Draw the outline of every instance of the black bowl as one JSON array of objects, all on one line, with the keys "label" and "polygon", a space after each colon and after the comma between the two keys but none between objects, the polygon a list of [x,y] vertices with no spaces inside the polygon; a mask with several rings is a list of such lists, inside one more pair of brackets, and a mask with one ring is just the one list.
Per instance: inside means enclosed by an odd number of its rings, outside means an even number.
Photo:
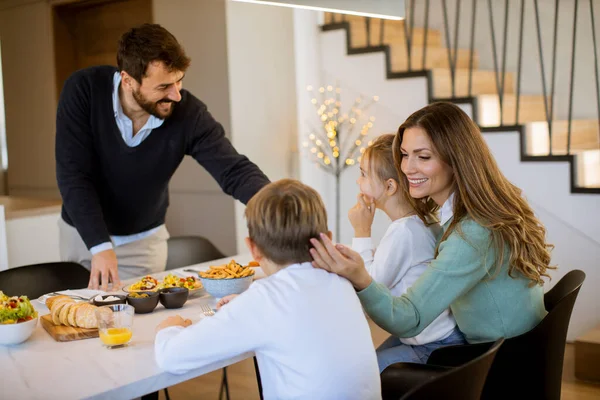
[{"label": "black bowl", "polygon": [[102,295],[103,300],[110,296],[119,298],[117,299],[119,300],[107,301],[97,301],[94,296],[94,298],[92,298],[92,304],[96,305],[97,306],[104,306],[120,304],[126,304],[126,296],[122,295],[106,294],[108,295]]},{"label": "black bowl", "polygon": [[164,307],[168,309],[172,309],[181,308],[185,304],[187,300],[189,295],[189,291],[187,288],[177,287],[173,287],[171,288],[166,288],[159,291],[159,296],[160,302]]},{"label": "black bowl", "polygon": [[157,292],[145,291],[147,292],[134,292],[141,294],[147,294],[149,297],[138,297],[140,298],[132,297],[131,293],[127,297],[127,303],[134,307],[135,313],[140,314],[150,313],[154,310],[158,303],[159,299],[159,293]]}]

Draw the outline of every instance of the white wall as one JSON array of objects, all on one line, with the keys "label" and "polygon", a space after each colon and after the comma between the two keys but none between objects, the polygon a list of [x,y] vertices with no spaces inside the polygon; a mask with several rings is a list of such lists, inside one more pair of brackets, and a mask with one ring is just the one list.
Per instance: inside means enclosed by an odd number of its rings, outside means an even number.
[{"label": "white wall", "polygon": [[[546,287],[552,286],[569,270],[580,269],[586,272],[587,276],[573,315],[569,335],[570,341],[600,321],[599,298],[596,289],[600,284],[600,274],[597,269],[600,252],[600,195],[571,194],[568,164],[553,162],[547,163],[535,162],[521,163],[519,143],[515,133],[490,133],[485,136],[504,174],[515,184],[523,189],[525,195],[548,232],[548,241],[556,246],[552,254],[552,263],[558,265],[559,269],[551,272],[552,280]],[[380,105],[374,109],[376,133],[394,132],[409,114],[427,104],[426,83],[423,78],[390,80],[385,79],[384,57],[382,53],[347,56],[344,30],[321,33],[318,56],[321,60],[321,68],[326,81],[339,79],[343,86],[349,86],[352,93],[376,94],[380,96]],[[354,202],[357,191],[354,181],[359,173],[354,169],[349,169],[343,179],[342,198],[342,242],[349,242],[352,231],[345,214]],[[388,224],[384,217],[375,221],[374,236],[380,235]],[[328,203],[328,209],[333,212],[333,208]],[[309,118],[302,115],[298,118]]]},{"label": "white wall", "polygon": [[[173,33],[185,49],[192,62],[186,74],[183,86],[199,99],[206,103],[210,112],[223,125],[227,135],[231,140],[231,122],[226,31],[225,1],[153,0],[153,17],[155,22],[160,24]],[[169,184],[170,202],[166,224],[171,235],[199,235],[207,237],[225,254],[236,254],[236,247],[233,199],[224,194],[212,177],[192,157],[186,157]]]},{"label": "white wall", "polygon": [[[262,169],[272,181],[297,175],[296,143],[297,139],[296,94],[294,50],[293,9],[234,2],[226,2],[227,47],[229,76],[229,94],[230,100],[232,141],[237,150],[245,154]],[[237,246],[239,252],[247,252],[243,240],[247,235],[246,221],[243,216],[244,206],[237,201],[235,209],[235,215]]]}]

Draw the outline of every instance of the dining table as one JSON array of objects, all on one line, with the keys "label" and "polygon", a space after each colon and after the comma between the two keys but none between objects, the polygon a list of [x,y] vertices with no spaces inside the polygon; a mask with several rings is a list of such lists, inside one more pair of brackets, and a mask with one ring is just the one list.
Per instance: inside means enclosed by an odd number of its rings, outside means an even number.
[{"label": "dining table", "polygon": [[[155,362],[154,343],[157,325],[170,316],[179,315],[195,323],[206,317],[201,310],[204,304],[215,310],[217,300],[201,289],[191,296],[181,309],[165,309],[160,303],[152,313],[134,315],[131,341],[127,346],[114,349],[104,347],[99,338],[94,338],[65,342],[55,341],[44,329],[39,322],[30,338],[22,344],[10,346],[0,346],[0,399],[132,399],[195,378],[254,356],[252,351],[178,375],[162,371]],[[208,270],[210,266],[226,264],[232,259],[244,266],[253,259],[250,254],[239,254],[230,257],[153,274],[158,280],[170,273],[180,276],[197,276],[196,271]],[[32,300],[32,304],[41,316],[49,312],[42,300]],[[265,276],[260,267],[255,267],[255,280]],[[136,282],[139,278],[123,282],[124,286]],[[110,292],[125,294],[120,287]],[[210,346],[210,342],[198,345]]]}]

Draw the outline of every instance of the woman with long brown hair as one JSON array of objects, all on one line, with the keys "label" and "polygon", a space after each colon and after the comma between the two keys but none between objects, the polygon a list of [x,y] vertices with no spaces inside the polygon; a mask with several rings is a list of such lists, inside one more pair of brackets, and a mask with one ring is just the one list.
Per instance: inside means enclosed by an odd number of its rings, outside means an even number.
[{"label": "woman with long brown hair", "polygon": [[386,287],[373,281],[367,272],[359,254],[322,236],[320,241],[312,240],[313,265],[346,277],[353,284],[366,311],[377,324],[395,336],[408,337],[421,333],[444,309],[450,307],[460,329],[471,344],[516,336],[530,330],[542,320],[546,313],[543,301],[543,278],[548,276],[551,246],[545,242],[545,229],[521,194],[521,190],[510,183],[500,171],[476,124],[456,105],[449,103],[435,103],[415,112],[400,126],[394,144],[394,155],[405,195],[425,222],[437,213],[443,232],[437,245],[435,258],[427,269],[404,295],[395,298]]}]

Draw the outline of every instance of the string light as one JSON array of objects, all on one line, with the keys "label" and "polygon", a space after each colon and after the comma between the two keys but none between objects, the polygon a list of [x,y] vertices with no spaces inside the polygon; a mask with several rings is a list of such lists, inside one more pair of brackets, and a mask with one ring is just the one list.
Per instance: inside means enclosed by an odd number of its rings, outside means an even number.
[{"label": "string light", "polygon": [[[320,128],[314,129],[308,136],[308,140],[302,141],[302,147],[309,151],[315,164],[338,176],[346,168],[360,163],[366,146],[366,137],[374,125],[375,117],[366,115],[369,107],[379,100],[379,96],[357,96],[348,113],[342,113],[342,102],[340,98],[341,88],[336,85],[324,85],[315,89],[311,84],[305,87],[310,94],[310,101],[315,107],[316,114],[322,123]],[[317,89],[321,96],[313,94]],[[360,125],[360,130],[353,130]],[[369,140],[368,145],[373,144]],[[339,139],[343,136],[343,140]]]}]

